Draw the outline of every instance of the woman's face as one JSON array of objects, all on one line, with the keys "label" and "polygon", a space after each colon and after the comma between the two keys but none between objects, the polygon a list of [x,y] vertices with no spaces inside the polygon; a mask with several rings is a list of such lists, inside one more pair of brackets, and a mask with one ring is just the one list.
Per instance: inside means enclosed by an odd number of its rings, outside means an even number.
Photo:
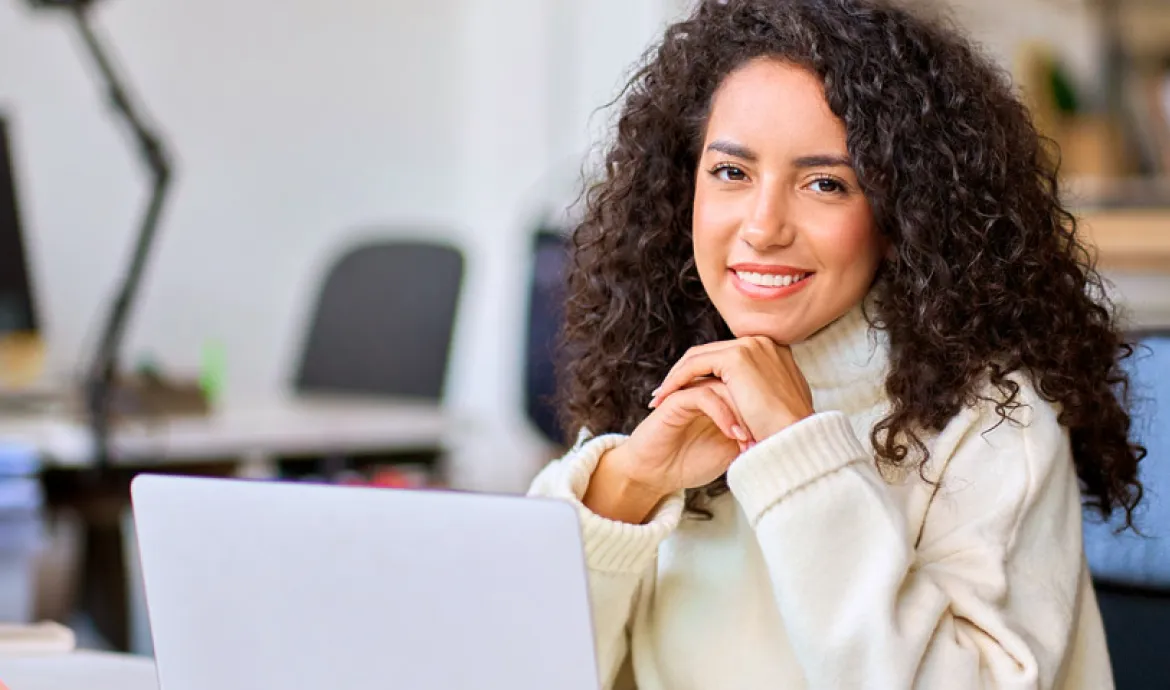
[{"label": "woman's face", "polygon": [[859,304],[869,290],[886,247],[849,161],[844,124],[831,113],[820,82],[812,73],[778,60],[757,58],[730,74],[716,91],[702,146],[694,198],[693,241],[697,270],[707,294],[736,337],[766,335],[782,345],[802,341]]}]

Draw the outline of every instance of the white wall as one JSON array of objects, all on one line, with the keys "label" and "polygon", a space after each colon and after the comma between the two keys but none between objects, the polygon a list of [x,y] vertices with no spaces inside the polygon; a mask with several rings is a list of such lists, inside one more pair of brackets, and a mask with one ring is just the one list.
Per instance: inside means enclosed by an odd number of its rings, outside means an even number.
[{"label": "white wall", "polygon": [[[99,18],[150,113],[175,146],[179,173],[127,346],[128,354],[152,351],[174,366],[195,366],[204,339],[223,339],[229,351],[232,388],[273,387],[286,376],[291,344],[325,254],[338,248],[347,233],[364,224],[401,221],[459,224],[461,204],[451,198],[463,163],[455,137],[462,77],[458,36],[447,29],[458,0],[419,3],[339,3],[275,0],[185,2],[160,0],[103,4]],[[122,265],[146,188],[123,133],[114,128],[64,16],[32,15],[21,3],[0,3],[0,100],[13,116],[34,267],[55,363],[74,363],[99,321],[94,311],[105,300]]]}]

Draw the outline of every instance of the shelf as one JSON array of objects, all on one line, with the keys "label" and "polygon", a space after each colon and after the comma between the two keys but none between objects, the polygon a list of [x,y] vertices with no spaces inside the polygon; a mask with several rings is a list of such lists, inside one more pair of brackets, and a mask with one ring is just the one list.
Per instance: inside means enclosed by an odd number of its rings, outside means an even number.
[{"label": "shelf", "polygon": [[1081,228],[1087,241],[1097,249],[1099,263],[1102,269],[1146,273],[1152,272],[1170,274],[1170,208],[1114,208],[1110,209],[1088,209],[1080,211]]},{"label": "shelf", "polygon": [[1170,213],[1170,177],[1152,177],[1083,177],[1062,178],[1062,197],[1073,205],[1088,208],[1131,209],[1139,207],[1154,208]]}]

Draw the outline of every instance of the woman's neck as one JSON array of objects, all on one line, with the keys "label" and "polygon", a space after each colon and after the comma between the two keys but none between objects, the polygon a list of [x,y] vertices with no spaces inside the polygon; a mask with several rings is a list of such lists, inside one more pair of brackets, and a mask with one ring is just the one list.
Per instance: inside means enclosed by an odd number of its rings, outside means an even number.
[{"label": "woman's neck", "polygon": [[857,306],[806,340],[791,346],[795,361],[808,382],[814,398],[814,406],[817,411],[839,410],[851,415],[872,409],[884,401],[884,385],[889,365],[889,348],[886,332],[869,326],[861,304]]}]

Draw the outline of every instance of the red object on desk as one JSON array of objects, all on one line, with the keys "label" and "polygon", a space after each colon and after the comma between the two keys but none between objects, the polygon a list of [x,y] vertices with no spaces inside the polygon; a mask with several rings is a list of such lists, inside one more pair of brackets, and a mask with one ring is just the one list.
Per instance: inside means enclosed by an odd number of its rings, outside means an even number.
[{"label": "red object on desk", "polygon": [[378,470],[374,475],[371,484],[376,487],[385,488],[396,488],[400,489],[409,488],[414,488],[418,485],[407,474],[392,468]]},{"label": "red object on desk", "polygon": [[404,489],[420,488],[425,485],[415,474],[391,467],[375,470],[369,480],[355,474],[342,478],[339,483],[346,486],[363,486],[379,488]]}]

